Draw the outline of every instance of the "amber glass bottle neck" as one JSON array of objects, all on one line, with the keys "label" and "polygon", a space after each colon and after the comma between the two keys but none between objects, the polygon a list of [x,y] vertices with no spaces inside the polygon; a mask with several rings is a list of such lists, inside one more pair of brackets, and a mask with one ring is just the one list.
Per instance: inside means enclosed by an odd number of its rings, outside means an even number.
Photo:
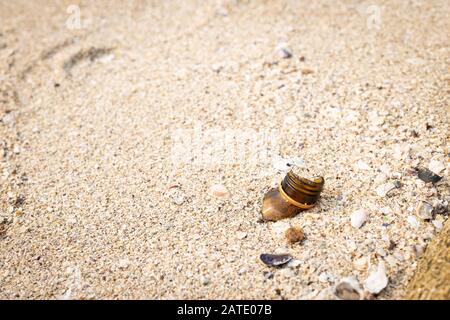
[{"label": "amber glass bottle neck", "polygon": [[300,203],[308,204],[312,204],[316,202],[323,188],[324,183],[324,179],[321,177],[317,178],[312,181],[298,176],[294,172],[290,171],[281,182],[281,186],[286,194],[294,200]]}]

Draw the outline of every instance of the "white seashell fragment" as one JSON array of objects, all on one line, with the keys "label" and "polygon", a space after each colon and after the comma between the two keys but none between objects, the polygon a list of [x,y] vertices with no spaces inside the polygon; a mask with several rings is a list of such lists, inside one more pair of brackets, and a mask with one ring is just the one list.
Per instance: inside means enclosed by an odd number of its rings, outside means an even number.
[{"label": "white seashell fragment", "polygon": [[278,44],[275,50],[278,55],[282,58],[287,59],[292,57],[292,53],[289,48],[288,48],[286,43],[283,42]]},{"label": "white seashell fragment", "polygon": [[291,260],[287,263],[287,266],[290,268],[295,268],[301,265],[302,261],[297,259],[293,259]]},{"label": "white seashell fragment", "polygon": [[432,219],[433,215],[432,214],[433,210],[433,206],[427,202],[421,201],[417,207],[416,210],[417,216],[424,220]]},{"label": "white seashell fragment", "polygon": [[388,283],[388,278],[386,274],[386,271],[384,262],[380,262],[376,271],[372,272],[365,281],[364,284],[364,288],[371,293],[376,294],[380,293],[387,285]]},{"label": "white seashell fragment", "polygon": [[431,160],[429,164],[428,169],[434,173],[439,175],[441,171],[443,171],[446,167],[444,163],[440,161],[435,160]]},{"label": "white seashell fragment", "polygon": [[231,195],[230,194],[228,190],[224,185],[220,184],[215,184],[211,186],[209,191],[210,195],[211,195],[217,198],[227,198]]},{"label": "white seashell fragment", "polygon": [[410,215],[410,216],[407,217],[407,221],[412,227],[416,229],[419,228],[420,224],[416,218],[416,217]]},{"label": "white seashell fragment", "polygon": [[442,230],[443,226],[443,225],[442,221],[438,220],[433,220],[432,223],[433,225],[436,229],[438,231]]},{"label": "white seashell fragment", "polygon": [[377,187],[376,192],[378,196],[382,197],[386,197],[387,194],[392,190],[396,188],[395,184],[391,182],[384,184]]},{"label": "white seashell fragment", "polygon": [[351,223],[352,227],[356,228],[360,228],[365,222],[367,220],[368,214],[363,208],[352,213],[351,218]]}]

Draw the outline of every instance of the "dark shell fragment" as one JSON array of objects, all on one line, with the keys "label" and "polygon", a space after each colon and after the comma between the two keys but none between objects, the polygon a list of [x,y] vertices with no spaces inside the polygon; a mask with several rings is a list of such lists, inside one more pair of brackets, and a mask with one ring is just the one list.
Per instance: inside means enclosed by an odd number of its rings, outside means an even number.
[{"label": "dark shell fragment", "polygon": [[261,261],[265,264],[269,266],[280,266],[285,264],[289,262],[293,258],[291,255],[287,254],[261,254],[260,257]]},{"label": "dark shell fragment", "polygon": [[360,295],[358,291],[349,284],[347,282],[343,282],[336,286],[335,293],[337,297],[343,300],[358,300],[360,299]]},{"label": "dark shell fragment", "polygon": [[442,178],[442,177],[434,173],[428,169],[421,167],[417,168],[416,168],[418,176],[421,180],[427,183],[432,182],[430,183],[435,183],[439,182]]}]

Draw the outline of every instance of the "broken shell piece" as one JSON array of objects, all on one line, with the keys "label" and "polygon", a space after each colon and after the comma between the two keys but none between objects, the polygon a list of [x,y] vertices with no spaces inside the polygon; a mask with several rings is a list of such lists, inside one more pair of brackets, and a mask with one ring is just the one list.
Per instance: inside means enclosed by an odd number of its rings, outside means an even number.
[{"label": "broken shell piece", "polygon": [[269,266],[274,266],[274,267],[283,265],[289,262],[293,258],[291,255],[287,254],[261,254],[260,257],[261,261],[265,264]]},{"label": "broken shell piece", "polygon": [[340,299],[345,300],[360,300],[361,294],[361,290],[358,282],[355,277],[348,277],[343,279],[342,279],[338,285],[336,287],[334,292],[336,296]]},{"label": "broken shell piece", "polygon": [[217,198],[228,198],[230,195],[228,190],[224,185],[220,184],[215,184],[211,186],[209,191],[210,195],[211,195]]},{"label": "broken shell piece", "polygon": [[428,167],[429,170],[436,174],[440,174],[440,172],[444,170],[446,167],[444,163],[436,160],[431,160]]},{"label": "broken shell piece", "polygon": [[288,268],[289,267],[292,268],[296,268],[301,265],[302,261],[297,259],[293,259],[291,260],[287,263]]},{"label": "broken shell piece", "polygon": [[418,177],[423,181],[426,183],[432,182],[430,183],[435,183],[439,182],[442,178],[442,177],[434,173],[428,169],[420,167],[418,167],[417,169],[416,167]]},{"label": "broken shell piece", "polygon": [[362,257],[358,259],[357,258],[354,262],[353,260],[353,266],[356,270],[360,271],[364,271],[366,270],[368,265],[368,261],[367,257]]},{"label": "broken shell piece", "polygon": [[247,237],[247,233],[245,232],[238,232],[237,231],[236,236],[239,240],[242,240],[246,238]]},{"label": "broken shell piece", "polygon": [[443,225],[442,221],[435,219],[437,220],[433,220],[432,223],[433,225],[436,229],[438,231],[442,230],[443,226]]},{"label": "broken shell piece", "polygon": [[388,278],[386,274],[385,266],[384,262],[380,262],[376,271],[372,272],[369,276],[365,281],[364,285],[365,289],[371,293],[376,294],[380,293],[387,285],[388,283]]},{"label": "broken shell piece", "polygon": [[295,215],[302,211],[313,207],[317,201],[323,188],[324,183],[324,179],[321,177],[316,178],[312,181],[308,179],[299,177],[294,173],[291,170],[280,183],[278,188],[273,188],[266,193],[263,199],[263,203],[262,212],[264,219],[274,221],[294,216]]},{"label": "broken shell piece", "polygon": [[427,202],[421,201],[418,206],[416,210],[417,215],[418,215],[421,219],[426,220],[432,219],[433,215],[433,206]]},{"label": "broken shell piece", "polygon": [[288,59],[292,57],[292,54],[288,47],[286,43],[280,43],[276,48],[276,50],[275,50],[280,57],[286,59]]},{"label": "broken shell piece", "polygon": [[390,191],[396,188],[396,186],[394,183],[390,182],[379,186],[376,190],[377,195],[381,197],[385,197]]},{"label": "broken shell piece", "polygon": [[305,237],[304,233],[302,229],[303,228],[297,227],[299,226],[295,226],[287,229],[285,233],[285,237],[289,243],[294,244],[292,243],[301,242]]}]

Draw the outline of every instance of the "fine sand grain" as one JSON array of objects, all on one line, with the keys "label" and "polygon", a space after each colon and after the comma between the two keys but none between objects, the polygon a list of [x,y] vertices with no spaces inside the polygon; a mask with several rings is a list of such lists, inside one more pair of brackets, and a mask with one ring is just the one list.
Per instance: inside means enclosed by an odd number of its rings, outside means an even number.
[{"label": "fine sand grain", "polygon": [[[0,298],[90,299],[95,298],[165,298],[334,299],[334,287],[345,277],[354,276],[361,286],[380,264],[385,264],[388,284],[377,296],[363,292],[361,297],[383,299],[402,298],[416,267],[417,260],[447,219],[449,198],[449,167],[450,1],[232,1],[46,1],[0,1]],[[198,162],[173,157],[175,130],[186,134],[199,128],[243,133],[275,130],[278,162],[241,161],[236,163]],[[261,197],[283,177],[291,162],[321,173],[326,181],[319,205],[283,223],[261,222]],[[261,253],[289,253],[295,259],[279,269],[266,266],[258,259]],[[431,165],[444,178],[435,185],[422,182],[412,168]],[[302,227],[306,239],[289,245],[281,232],[290,225]],[[368,212],[359,228],[352,227],[350,217],[357,210]],[[432,212],[415,211],[423,200],[432,205]],[[218,141],[205,139],[202,149]]]}]

